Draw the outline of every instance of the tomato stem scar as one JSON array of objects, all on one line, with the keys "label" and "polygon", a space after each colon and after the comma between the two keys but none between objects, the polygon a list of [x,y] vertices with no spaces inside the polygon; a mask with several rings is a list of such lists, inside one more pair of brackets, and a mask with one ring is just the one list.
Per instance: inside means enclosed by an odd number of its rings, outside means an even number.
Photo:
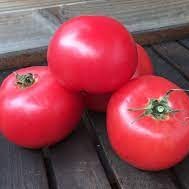
[{"label": "tomato stem scar", "polygon": [[143,110],[144,112],[137,117],[132,123],[133,123],[146,116],[149,116],[155,119],[159,120],[163,120],[167,119],[170,114],[173,113],[179,112],[182,110],[175,110],[170,107],[168,103],[168,99],[171,93],[175,91],[189,91],[188,89],[169,89],[162,98],[158,99],[150,99],[148,103],[145,107],[139,108],[129,108],[128,111],[139,111]]},{"label": "tomato stem scar", "polygon": [[31,73],[23,74],[21,75],[15,72],[16,81],[16,85],[17,85],[21,88],[25,88],[29,87],[35,83],[36,79],[35,75]]}]

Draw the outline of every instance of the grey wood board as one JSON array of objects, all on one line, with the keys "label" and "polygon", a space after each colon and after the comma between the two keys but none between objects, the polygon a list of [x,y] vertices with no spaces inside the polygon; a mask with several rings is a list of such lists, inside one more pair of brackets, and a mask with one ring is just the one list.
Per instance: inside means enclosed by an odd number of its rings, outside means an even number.
[{"label": "grey wood board", "polygon": [[[0,85],[4,79],[10,74],[14,71],[16,70],[12,69],[11,70],[1,71],[0,72]],[[0,134],[0,136],[1,136],[1,135]]]},{"label": "grey wood board", "polygon": [[[175,83],[182,88],[189,88],[189,82],[185,79],[181,73],[174,68],[173,67],[173,66],[168,63],[163,59],[162,59],[160,55],[159,55],[150,47],[146,47],[147,52],[151,59],[155,70],[155,74],[163,77],[170,80]],[[174,55],[177,56],[177,54]]]},{"label": "grey wood board", "polygon": [[180,73],[187,78],[189,78],[189,63],[188,65],[189,59],[189,53],[188,49],[176,42],[165,42],[167,43],[156,44],[158,45],[153,45],[153,49],[164,59],[167,61],[166,62],[175,67]]},{"label": "grey wood board", "polygon": [[[49,7],[61,5],[66,4],[70,4],[79,3],[83,0],[39,0],[41,1],[37,0],[0,0],[0,13],[8,12],[12,12],[26,10],[36,9]],[[82,1],[86,1],[88,0],[84,0]]]},{"label": "grey wood board", "polygon": [[40,48],[29,49],[21,51],[11,52],[0,55],[0,70],[4,70],[16,68],[18,69],[19,68],[30,66],[42,65],[46,65],[46,60],[47,48],[45,47],[38,47]]},{"label": "grey wood board", "polygon": [[21,148],[18,147],[8,142],[2,137],[0,137],[0,152],[1,156],[0,165],[0,188],[3,189],[48,189],[47,179],[42,157],[40,151],[36,151],[28,150]]},{"label": "grey wood board", "polygon": [[98,14],[111,16],[116,18],[128,27],[129,31],[134,32],[144,31],[149,30],[156,30],[160,28],[169,27],[184,24],[189,22],[189,11],[188,13],[189,5],[189,0],[158,0],[160,1],[152,0],[126,0],[128,1],[122,0],[102,0],[100,1],[83,1],[80,3],[70,4],[62,6],[62,11],[66,19],[77,15],[84,14]]},{"label": "grey wood board", "polygon": [[57,189],[72,189],[70,188],[77,189],[105,189],[111,188],[105,174],[104,170],[98,158],[94,147],[90,139],[86,130],[83,125],[80,125],[78,129],[69,137],[64,141],[56,146],[50,149],[50,157],[52,164],[57,185]]},{"label": "grey wood board", "polygon": [[85,121],[88,126],[88,127],[92,127],[98,138],[99,144],[97,145],[101,146],[102,151],[98,153],[101,153],[103,157],[104,156],[102,159],[104,162],[104,164],[108,164],[109,167],[111,167],[111,170],[118,187],[122,189],[155,189],[153,188],[160,189],[176,189],[176,187],[173,181],[172,180],[170,171],[154,172],[149,172],[141,171],[133,167],[119,159],[118,157],[113,151],[109,143],[108,138],[106,131],[106,127],[105,114],[99,113],[93,113],[91,112],[87,114],[87,118],[85,118]]},{"label": "grey wood board", "polygon": [[23,1],[4,1],[0,1],[0,8],[2,8],[3,4],[12,7],[16,5],[22,7],[19,11],[7,12],[5,13],[1,12],[0,17],[0,54],[19,50],[35,48],[48,45],[49,40],[56,28],[49,17],[50,21],[44,18],[39,14],[37,10],[28,10],[20,5],[31,7],[36,5],[41,11],[43,3],[50,4],[61,4],[51,8],[44,9],[53,12],[60,17],[62,21],[66,20],[74,16],[82,14],[99,14],[108,15],[116,18],[126,25],[131,32],[134,32],[150,30],[155,30],[166,27],[188,23],[189,19],[189,1],[185,0],[175,1],[177,0],[162,0],[158,1],[152,0],[140,0],[130,1],[120,0],[116,1],[112,0],[78,1],[57,1],[44,0],[39,2],[35,0]]},{"label": "grey wood board", "polygon": [[10,52],[18,51],[18,52],[26,49],[30,49],[47,46],[49,40],[55,30],[55,26],[49,22],[42,16],[36,11],[22,11],[24,12],[10,13],[0,15],[0,55],[3,54]]},{"label": "grey wood board", "polygon": [[177,41],[179,42],[179,43],[189,49],[189,39],[187,38],[186,38],[182,40]]},{"label": "grey wood board", "polygon": [[189,169],[189,157],[186,158],[176,166],[173,169],[174,172],[176,177],[183,189],[189,189],[189,177],[188,173]]}]

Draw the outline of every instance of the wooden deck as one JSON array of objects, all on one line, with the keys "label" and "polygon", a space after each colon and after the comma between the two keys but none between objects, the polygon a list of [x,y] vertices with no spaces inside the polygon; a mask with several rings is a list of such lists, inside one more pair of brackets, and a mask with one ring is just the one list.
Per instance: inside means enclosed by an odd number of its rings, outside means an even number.
[{"label": "wooden deck", "polygon": [[177,25],[188,24],[189,18],[189,11],[188,13],[189,5],[189,0],[158,0],[160,1],[152,0],[90,0],[39,0],[41,1],[33,0],[26,0],[28,1],[20,0],[0,0],[0,13],[3,14],[13,12],[17,12],[29,10],[34,10],[48,8],[57,7],[61,9],[62,15],[65,19],[81,14],[100,14],[112,16],[116,18],[126,25],[131,32],[136,32],[140,31],[153,30],[165,27],[169,27]]},{"label": "wooden deck", "polygon": [[49,0],[0,0],[0,70],[10,68],[16,65],[21,67],[27,64],[28,65],[38,62],[44,62],[46,59],[46,49],[51,36],[59,25],[66,20],[74,16],[82,14],[100,14],[114,17],[124,24],[133,34],[137,42],[144,44],[151,44],[158,43],[165,40],[180,39],[188,36],[189,32],[189,0],[127,0]]},{"label": "wooden deck", "polygon": [[[5,189],[63,189],[112,189],[173,189],[189,189],[189,157],[173,168],[159,172],[147,172],[136,169],[120,160],[111,149],[109,142],[107,138],[105,122],[105,115],[101,113],[86,112],[77,130],[69,137],[64,141],[50,148],[35,151],[23,149],[7,142],[4,138],[0,136],[0,152],[1,156],[0,167],[0,188]],[[189,38],[183,40],[166,42],[154,45],[145,46],[153,62],[155,68],[156,74],[167,78],[176,83],[183,88],[189,88]],[[13,70],[0,71],[0,81],[1,80]]]}]

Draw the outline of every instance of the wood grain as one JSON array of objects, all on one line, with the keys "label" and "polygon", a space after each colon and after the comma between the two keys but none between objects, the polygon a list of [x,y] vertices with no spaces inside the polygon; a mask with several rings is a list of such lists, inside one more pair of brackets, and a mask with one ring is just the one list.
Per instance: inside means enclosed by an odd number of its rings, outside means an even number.
[{"label": "wood grain", "polygon": [[[14,71],[16,70],[14,69],[9,69],[11,70],[1,71],[0,72],[0,85],[5,78],[6,77]],[[0,136],[1,136],[1,135],[0,134]]]},{"label": "wood grain", "polygon": [[47,46],[49,40],[53,33],[54,33],[55,29],[52,24],[45,19],[37,12],[24,11],[24,12],[4,14],[0,16],[0,55],[3,54],[10,52],[19,51]]},{"label": "wood grain", "polygon": [[129,31],[134,32],[158,29],[165,27],[179,25],[184,24],[188,24],[189,14],[188,10],[189,8],[189,0],[179,0],[181,1],[173,0],[158,0],[160,1],[152,0],[116,0],[118,1],[112,0],[102,0],[100,1],[91,1],[78,3],[67,5],[66,4],[62,7],[64,16],[67,18],[70,18],[77,15],[84,14],[99,14],[111,16],[116,18],[128,27]]},{"label": "wood grain", "polygon": [[52,166],[56,180],[57,185],[57,189],[63,189],[61,188],[69,189],[73,188],[74,189],[110,189],[110,186],[100,162],[97,156],[95,149],[92,144],[87,132],[81,124],[77,131],[65,141],[59,144],[55,147],[50,149],[50,157],[52,164]]},{"label": "wood grain", "polygon": [[20,148],[8,142],[2,137],[0,137],[0,152],[1,156],[0,167],[0,188],[5,189],[48,189],[48,185],[42,157],[40,151],[32,151]]},{"label": "wood grain", "polygon": [[189,59],[189,53],[188,49],[187,49],[179,44],[180,43],[174,42],[166,42],[168,43],[163,43],[155,45],[153,45],[153,48],[160,56],[166,60],[166,62],[175,67],[185,78],[189,78],[189,63],[188,65]]},{"label": "wood grain", "polygon": [[[145,48],[147,52],[151,59],[154,66],[155,72],[155,74],[161,76],[170,80],[175,83],[182,88],[189,88],[189,82],[184,78],[182,74],[178,71],[170,64],[165,60],[161,58],[161,56],[156,53],[151,47],[147,47]],[[174,55],[177,56],[177,54]],[[188,52],[189,54],[189,51]]]},{"label": "wood grain", "polygon": [[9,13],[0,15],[0,70],[7,69],[15,67],[19,68],[25,66],[36,65],[46,61],[46,53],[48,42],[50,38],[54,32],[56,28],[53,22],[50,22],[43,16],[36,11],[32,12],[33,11],[24,11],[17,13]]},{"label": "wood grain", "polygon": [[189,7],[189,0],[158,0],[160,1],[152,0],[116,0],[118,1],[111,0],[81,0],[83,1],[75,0],[57,0],[53,1],[49,0],[43,0],[39,1],[35,0],[29,0],[25,1],[21,0],[0,0],[0,69],[7,69],[12,67],[18,67],[36,64],[37,61],[42,62],[46,61],[46,51],[50,38],[61,23],[74,16],[82,14],[99,14],[111,16],[117,19],[125,25],[132,33],[137,42],[141,44],[150,44],[172,39],[180,39],[189,35],[189,12],[187,11]]},{"label": "wood grain", "polygon": [[21,51],[11,52],[0,55],[0,70],[4,70],[16,68],[18,69],[19,68],[30,66],[42,65],[46,65],[46,60],[47,48],[45,47],[38,47],[40,48],[29,49]]},{"label": "wood grain", "polygon": [[[0,0],[0,13],[11,12],[15,12],[25,10],[38,9],[50,7],[55,6],[67,4],[71,4],[80,3],[82,0],[4,0]],[[84,0],[82,1],[87,1],[89,0]]]},{"label": "wood grain", "polygon": [[186,38],[189,36],[189,24],[182,24],[184,25],[165,27],[166,28],[161,28],[152,30],[148,30],[141,32],[133,32],[133,36],[137,43],[141,44],[142,45],[150,45],[160,43],[162,42],[178,40]]},{"label": "wood grain", "polygon": [[178,43],[180,43],[180,44],[188,49],[189,49],[189,41],[188,37],[182,40],[179,40]]}]

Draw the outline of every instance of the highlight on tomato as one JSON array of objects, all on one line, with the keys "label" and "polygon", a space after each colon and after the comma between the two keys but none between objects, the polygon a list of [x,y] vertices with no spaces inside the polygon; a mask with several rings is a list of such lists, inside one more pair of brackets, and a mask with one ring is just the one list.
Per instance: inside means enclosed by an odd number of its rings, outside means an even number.
[{"label": "highlight on tomato", "polygon": [[185,92],[172,82],[164,78],[156,76],[148,76],[150,75],[140,77],[129,82],[112,96],[108,105],[107,116],[107,129],[109,140],[114,150],[118,155],[122,159],[137,168],[144,170],[149,170],[156,171],[172,167],[183,159],[189,152],[189,119],[189,97]]},{"label": "highlight on tomato", "polygon": [[10,141],[20,146],[28,148],[42,148],[56,143],[68,136],[77,126],[83,111],[83,104],[81,96],[68,91],[58,84],[46,66],[36,66],[21,69],[9,75],[3,82],[0,89],[1,90],[0,97],[0,119],[1,133]]}]

